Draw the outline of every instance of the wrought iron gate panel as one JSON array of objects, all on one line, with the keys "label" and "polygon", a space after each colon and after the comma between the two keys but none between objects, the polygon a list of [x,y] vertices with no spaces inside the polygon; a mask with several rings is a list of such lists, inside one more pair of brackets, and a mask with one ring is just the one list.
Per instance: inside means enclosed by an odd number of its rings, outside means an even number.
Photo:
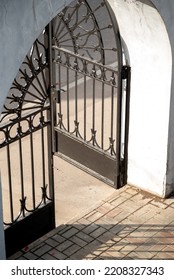
[{"label": "wrought iron gate panel", "polygon": [[110,12],[107,2],[101,0],[93,1],[75,0],[54,18],[52,27],[53,33],[53,89],[56,102],[55,110],[57,113],[57,119],[55,119],[55,130],[57,134],[57,144],[55,148],[57,155],[74,164],[111,185],[118,187],[120,178],[120,160],[121,120],[122,86],[121,70],[122,60],[122,52],[120,48],[119,33]]},{"label": "wrought iron gate panel", "polygon": [[4,110],[1,115],[0,130],[1,175],[3,188],[4,222],[5,230],[6,252],[8,256],[54,228],[54,197],[53,182],[52,159],[52,145],[50,137],[51,133],[50,96],[50,84],[48,72],[49,63],[48,54],[48,37],[46,32],[43,32],[33,45],[25,60],[20,68],[16,78],[14,81],[5,103]]}]

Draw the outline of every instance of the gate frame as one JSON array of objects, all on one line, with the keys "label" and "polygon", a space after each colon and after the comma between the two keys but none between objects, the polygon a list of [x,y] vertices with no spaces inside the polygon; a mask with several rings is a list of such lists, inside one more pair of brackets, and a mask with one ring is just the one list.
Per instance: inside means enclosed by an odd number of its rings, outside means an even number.
[{"label": "gate frame", "polygon": [[[124,52],[118,25],[115,15],[108,1],[104,0],[104,4],[108,12],[112,24],[116,42],[117,47],[118,69],[118,84],[117,89],[119,94],[117,96],[117,129],[116,136],[117,134],[116,143],[116,169],[115,176],[118,176],[114,180],[115,184],[114,188],[119,188],[123,186],[127,183],[127,178],[128,144],[129,120],[129,113],[130,91],[130,86],[131,68],[127,65],[123,65],[123,56]],[[59,100],[60,88],[57,93],[54,85],[52,87],[52,97],[53,95],[52,101]],[[64,159],[74,165],[87,172],[89,171],[80,164],[76,164],[73,160],[69,160],[65,155]],[[57,146],[57,139],[54,143],[54,152],[58,151]],[[123,90],[125,90],[126,94],[126,99],[123,105]],[[124,146],[124,148],[121,153],[121,147],[122,143]],[[54,113],[53,113],[54,124],[56,117]],[[70,52],[76,56],[75,49],[76,49],[74,46],[74,53]],[[126,88],[123,89],[123,83],[126,84]],[[57,105],[53,104],[54,109],[56,112],[56,106]],[[125,113],[125,118],[123,119],[122,113]],[[124,140],[122,137],[122,131],[124,135]],[[54,83],[55,78],[51,81]],[[95,176],[95,172],[91,175]],[[77,53],[77,58],[80,57]],[[52,31],[52,27],[50,30]]]}]

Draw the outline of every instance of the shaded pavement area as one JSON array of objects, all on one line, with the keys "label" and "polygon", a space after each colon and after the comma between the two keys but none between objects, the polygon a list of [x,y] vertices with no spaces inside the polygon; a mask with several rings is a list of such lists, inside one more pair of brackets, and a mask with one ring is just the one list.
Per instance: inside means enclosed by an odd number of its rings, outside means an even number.
[{"label": "shaded pavement area", "polygon": [[127,186],[115,191],[112,195],[101,201],[91,209],[68,222],[59,226],[49,233],[9,258],[11,259],[28,260],[63,260],[70,259],[74,260],[91,259],[103,260],[124,259],[174,259],[174,195],[167,199],[162,199],[131,186]]}]

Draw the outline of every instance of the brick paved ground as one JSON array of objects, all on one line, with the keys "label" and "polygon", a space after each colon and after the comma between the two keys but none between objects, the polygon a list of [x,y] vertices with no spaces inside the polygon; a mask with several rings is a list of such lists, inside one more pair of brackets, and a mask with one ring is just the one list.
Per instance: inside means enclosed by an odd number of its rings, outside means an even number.
[{"label": "brick paved ground", "polygon": [[127,186],[117,191],[115,195],[103,201],[87,214],[78,217],[67,224],[60,226],[45,236],[31,244],[10,258],[11,259],[21,259],[60,260],[71,259],[75,260],[82,259],[100,259],[104,260],[115,259],[174,259],[174,195],[167,199],[161,199],[130,186]]}]

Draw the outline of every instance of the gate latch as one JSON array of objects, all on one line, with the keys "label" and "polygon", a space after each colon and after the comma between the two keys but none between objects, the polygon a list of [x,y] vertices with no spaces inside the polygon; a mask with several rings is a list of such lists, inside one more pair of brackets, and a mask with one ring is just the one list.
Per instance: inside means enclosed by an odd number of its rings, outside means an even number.
[{"label": "gate latch", "polygon": [[54,89],[53,92],[52,97],[54,102],[58,103],[59,105],[61,101],[61,92],[65,92],[65,90],[63,89],[57,89],[59,90]]}]

